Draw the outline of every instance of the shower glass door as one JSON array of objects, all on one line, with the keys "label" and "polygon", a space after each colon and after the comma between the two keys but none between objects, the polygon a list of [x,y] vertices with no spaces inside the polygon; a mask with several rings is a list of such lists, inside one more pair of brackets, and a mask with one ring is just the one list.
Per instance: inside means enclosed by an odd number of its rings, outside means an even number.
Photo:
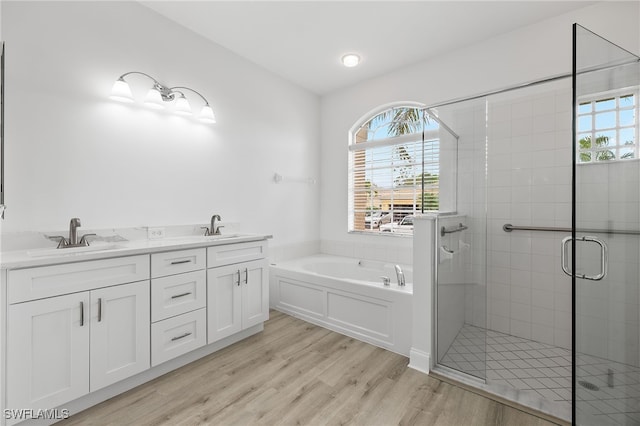
[{"label": "shower glass door", "polygon": [[640,424],[640,216],[640,158],[638,126],[640,67],[637,57],[580,26],[574,24],[574,67],[573,71],[574,97],[573,229],[572,238],[566,238],[562,248],[563,269],[572,276],[573,296],[573,420],[578,425],[625,425]]},{"label": "shower glass door", "polygon": [[442,192],[456,195],[456,200],[448,202],[449,208],[443,207],[437,221],[436,260],[437,282],[436,291],[437,307],[436,320],[437,332],[436,353],[438,365],[476,378],[483,383],[486,378],[487,354],[486,346],[487,336],[487,288],[486,284],[487,232],[487,205],[486,201],[487,181],[487,112],[485,99],[475,99],[439,108],[432,114],[437,115],[458,134],[455,141],[449,137],[449,142],[441,144],[441,170],[450,170],[455,167],[456,178],[441,173],[440,182]]}]

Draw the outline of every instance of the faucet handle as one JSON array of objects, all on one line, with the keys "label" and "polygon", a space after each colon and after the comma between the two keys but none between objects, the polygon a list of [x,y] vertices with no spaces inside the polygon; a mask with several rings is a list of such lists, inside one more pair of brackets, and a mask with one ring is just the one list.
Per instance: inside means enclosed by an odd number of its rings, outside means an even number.
[{"label": "faucet handle", "polygon": [[221,235],[220,228],[224,228],[224,225],[218,225],[220,226],[216,226],[216,228],[214,232],[213,231],[212,235]]},{"label": "faucet handle", "polygon": [[67,239],[63,236],[47,236],[47,238],[51,240],[58,241],[58,245],[57,248],[61,248],[67,246],[69,243]]},{"label": "faucet handle", "polygon": [[207,227],[200,227],[200,228],[205,230],[204,235],[205,236],[213,235],[210,232],[209,228]]},{"label": "faucet handle", "polygon": [[382,279],[384,287],[385,286],[389,286],[390,284],[390,278],[387,276],[380,276],[381,280]]},{"label": "faucet handle", "polygon": [[79,245],[89,246],[89,241],[88,243],[87,237],[94,236],[98,235],[94,233],[90,233],[82,235]]}]

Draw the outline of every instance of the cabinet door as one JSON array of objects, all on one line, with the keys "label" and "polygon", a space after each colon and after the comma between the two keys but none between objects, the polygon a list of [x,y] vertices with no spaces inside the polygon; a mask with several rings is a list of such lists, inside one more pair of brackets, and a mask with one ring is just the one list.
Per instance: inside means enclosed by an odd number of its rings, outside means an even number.
[{"label": "cabinet door", "polygon": [[268,263],[267,259],[263,259],[256,261],[248,262],[241,265],[242,287],[242,329],[247,328],[263,322],[268,319],[268,310],[269,306],[268,293]]},{"label": "cabinet door", "polygon": [[99,389],[143,371],[150,367],[150,286],[149,281],[135,283],[110,287],[91,291],[91,345],[90,349],[91,359],[90,377],[91,391]]},{"label": "cabinet door", "polygon": [[7,384],[8,408],[53,408],[83,395],[89,392],[89,292],[84,292],[11,305],[8,309],[7,376]]},{"label": "cabinet door", "polygon": [[242,264],[209,269],[207,272],[207,310],[208,342],[209,344],[242,330],[241,277],[240,278]]}]

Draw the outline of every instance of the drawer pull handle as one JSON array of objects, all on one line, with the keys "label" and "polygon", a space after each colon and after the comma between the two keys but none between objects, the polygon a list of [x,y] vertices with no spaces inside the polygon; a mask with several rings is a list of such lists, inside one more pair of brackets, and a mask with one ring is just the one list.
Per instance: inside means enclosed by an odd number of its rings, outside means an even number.
[{"label": "drawer pull handle", "polygon": [[182,335],[178,336],[172,338],[171,341],[175,341],[186,337],[192,334],[191,332],[188,332]]},{"label": "drawer pull handle", "polygon": [[239,270],[237,270],[238,279],[237,280],[237,285],[240,286],[241,282],[241,271]]},{"label": "drawer pull handle", "polygon": [[184,293],[175,295],[170,298],[174,299],[186,296],[192,294],[192,292],[186,292]]},{"label": "drawer pull handle", "polygon": [[248,268],[245,268],[245,284],[248,284],[248,279],[249,275],[248,274]]},{"label": "drawer pull handle", "polygon": [[102,304],[102,298],[99,298],[98,301],[98,322],[101,322],[102,320],[102,311],[103,313]]},{"label": "drawer pull handle", "polygon": [[184,260],[174,261],[171,262],[171,265],[175,265],[189,263],[192,261],[189,258],[188,260]]},{"label": "drawer pull handle", "polygon": [[80,325],[81,327],[84,326],[84,302],[81,301],[80,304]]}]

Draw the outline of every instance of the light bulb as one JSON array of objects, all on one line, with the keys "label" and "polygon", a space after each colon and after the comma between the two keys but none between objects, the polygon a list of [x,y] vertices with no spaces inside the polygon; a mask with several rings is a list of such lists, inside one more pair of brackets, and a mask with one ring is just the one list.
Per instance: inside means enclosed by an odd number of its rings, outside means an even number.
[{"label": "light bulb", "polygon": [[358,65],[360,61],[360,57],[356,54],[350,53],[351,54],[347,54],[342,57],[342,62],[345,67],[354,67]]},{"label": "light bulb", "polygon": [[185,115],[191,115],[192,111],[190,106],[187,100],[184,95],[180,92],[179,96],[176,101],[175,110],[174,110],[176,114]]},{"label": "light bulb", "polygon": [[200,115],[198,117],[200,121],[207,123],[212,124],[216,123],[216,121],[214,113],[211,107],[207,104],[202,108]]},{"label": "light bulb", "polygon": [[153,86],[148,92],[145,99],[144,104],[149,107],[155,109],[160,109],[164,108],[162,98],[160,92]]},{"label": "light bulb", "polygon": [[114,100],[122,102],[134,102],[134,98],[128,84],[122,77],[115,81],[109,98]]}]

